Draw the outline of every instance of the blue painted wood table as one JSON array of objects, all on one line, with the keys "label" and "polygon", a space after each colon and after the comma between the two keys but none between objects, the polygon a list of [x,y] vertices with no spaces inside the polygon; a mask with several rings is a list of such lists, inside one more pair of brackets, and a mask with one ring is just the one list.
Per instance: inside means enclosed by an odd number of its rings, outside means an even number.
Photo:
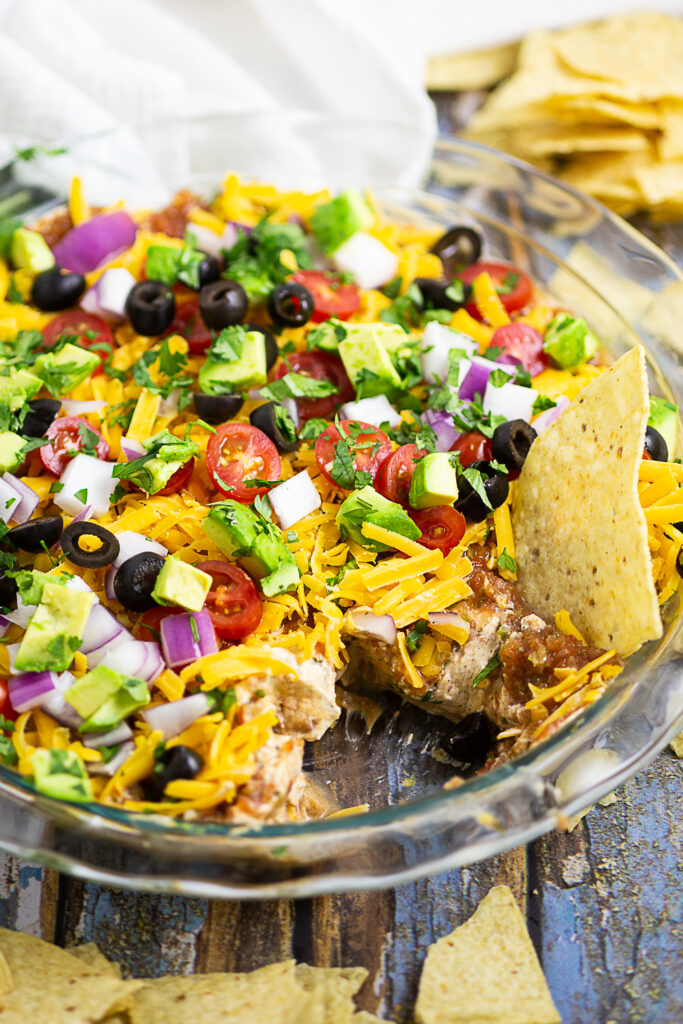
[{"label": "blue painted wood table", "polygon": [[[471,867],[383,892],[331,896],[295,902],[229,903],[108,890],[0,856],[0,924],[64,944],[92,939],[129,974],[146,975],[252,969],[291,956],[314,965],[365,965],[371,974],[360,995],[360,1005],[391,1020],[410,1021],[421,965],[429,944],[464,921],[493,884],[508,883],[522,908],[564,1024],[676,1024],[683,1023],[683,765],[668,749],[648,768],[621,788],[612,803],[594,808],[571,833],[553,833],[528,846]],[[653,232],[646,223],[637,224],[683,264],[683,224]],[[453,128],[446,97],[440,100],[441,125]]]}]

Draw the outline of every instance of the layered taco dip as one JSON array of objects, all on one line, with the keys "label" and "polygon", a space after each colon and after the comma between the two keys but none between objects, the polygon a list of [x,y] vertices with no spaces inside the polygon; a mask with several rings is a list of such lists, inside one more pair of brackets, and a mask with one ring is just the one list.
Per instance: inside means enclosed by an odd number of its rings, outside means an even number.
[{"label": "layered taco dip", "polygon": [[339,720],[343,692],[385,688],[449,723],[445,755],[462,772],[494,765],[540,742],[600,696],[638,646],[661,635],[660,609],[680,585],[683,470],[675,459],[677,408],[649,394],[643,352],[635,347],[612,366],[587,322],[540,290],[523,268],[489,258],[477,231],[461,224],[444,229],[388,220],[364,193],[286,193],[229,176],[212,202],[183,191],[164,210],[91,209],[76,179],[68,206],[37,223],[9,225],[2,238],[0,333],[1,705],[0,758],[47,796],[226,822],[283,821],[325,813],[302,771],[303,742],[319,740]]}]

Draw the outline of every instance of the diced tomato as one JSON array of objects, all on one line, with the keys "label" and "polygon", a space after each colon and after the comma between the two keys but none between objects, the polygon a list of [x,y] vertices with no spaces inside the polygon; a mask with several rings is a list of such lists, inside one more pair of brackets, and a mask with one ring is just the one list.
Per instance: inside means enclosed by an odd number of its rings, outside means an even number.
[{"label": "diced tomato", "polygon": [[[470,285],[478,275],[485,272],[489,274],[493,280],[502,303],[509,313],[522,309],[530,302],[532,294],[532,284],[529,276],[511,264],[491,261],[481,261],[471,265],[457,275],[464,284]],[[473,300],[466,307],[468,313],[478,320],[482,318]]]},{"label": "diced tomato", "polygon": [[431,549],[440,549],[445,556],[458,544],[464,535],[466,527],[466,522],[464,516],[454,508],[444,505],[411,512],[413,520],[422,532],[418,542]]},{"label": "diced tomato", "polygon": [[199,311],[199,297],[187,289],[183,289],[183,294],[176,295],[176,311],[175,316],[170,326],[163,336],[167,337],[176,333],[186,339],[189,345],[189,353],[193,355],[204,353],[210,346],[212,339],[211,331],[206,327]]},{"label": "diced tomato", "polygon": [[339,357],[332,353],[321,351],[295,352],[288,356],[289,366],[283,362],[276,371],[276,380],[284,377],[290,370],[311,378],[329,381],[337,387],[338,392],[332,395],[316,399],[298,398],[297,405],[300,417],[304,420],[316,417],[323,418],[330,417],[338,405],[353,399],[355,391]]},{"label": "diced tomato", "polygon": [[360,292],[354,284],[344,284],[338,275],[318,270],[299,270],[292,276],[292,280],[306,287],[314,297],[314,310],[312,318],[314,322],[321,322],[331,317],[346,321],[360,306]]},{"label": "diced tomato", "polygon": [[232,422],[219,426],[207,445],[206,464],[213,483],[228,497],[249,505],[257,496],[268,492],[268,486],[247,486],[249,480],[281,480],[281,462],[277,449],[271,440],[259,429],[247,424]]},{"label": "diced tomato", "polygon": [[183,613],[183,609],[179,607],[173,607],[169,606],[163,607],[159,606],[146,611],[139,620],[134,629],[135,635],[144,641],[148,641],[159,640],[160,625],[162,620],[170,615],[175,615]]},{"label": "diced tomato", "polygon": [[176,471],[162,490],[156,493],[161,496],[167,496],[178,492],[183,489],[189,480],[192,474],[195,460],[191,458]]},{"label": "diced tomato", "polygon": [[409,508],[408,497],[416,460],[427,453],[425,449],[419,449],[413,443],[402,446],[390,454],[380,469],[376,481],[376,489],[386,498]]},{"label": "diced tomato", "polygon": [[0,715],[9,720],[14,721],[19,715],[15,712],[12,706],[9,695],[8,681],[4,678],[0,678]]},{"label": "diced tomato", "polygon": [[514,322],[496,329],[492,337],[491,346],[502,349],[504,353],[518,360],[533,378],[547,368],[549,362],[548,357],[543,351],[543,337],[537,329],[530,325]]},{"label": "diced tomato", "polygon": [[492,457],[491,441],[482,434],[478,432],[471,432],[461,435],[451,447],[451,451],[457,451],[460,455],[460,462],[464,469],[476,461],[491,461]]},{"label": "diced tomato", "polygon": [[70,342],[79,347],[90,349],[97,345],[96,352],[100,358],[100,366],[94,370],[92,376],[103,373],[103,364],[113,351],[113,339],[111,331],[106,322],[96,315],[79,310],[71,310],[59,314],[52,319],[43,330],[44,346],[50,350],[62,338],[68,338]]},{"label": "diced tomato", "polygon": [[241,640],[254,631],[261,621],[263,608],[261,598],[254,582],[239,566],[224,561],[206,561],[196,567],[212,576],[213,583],[205,601],[217,636],[225,640]]},{"label": "diced tomato", "polygon": [[[77,417],[62,417],[55,420],[47,430],[46,437],[50,439],[50,443],[44,445],[38,449],[41,461],[45,469],[55,476],[60,476],[71,458],[86,448],[94,448],[97,458],[105,462],[109,456],[109,446],[98,430],[85,419]],[[95,444],[92,434],[98,439]]]},{"label": "diced tomato", "polygon": [[[391,441],[385,433],[371,425],[358,420],[341,420],[340,426],[344,436],[343,440],[350,451],[355,471],[363,471],[371,474],[374,485],[382,465],[391,453]],[[319,435],[315,445],[315,455],[321,471],[326,478],[337,487],[342,486],[332,475],[337,443],[342,441],[342,435],[336,426],[329,426]],[[342,489],[352,490],[354,485]]]}]

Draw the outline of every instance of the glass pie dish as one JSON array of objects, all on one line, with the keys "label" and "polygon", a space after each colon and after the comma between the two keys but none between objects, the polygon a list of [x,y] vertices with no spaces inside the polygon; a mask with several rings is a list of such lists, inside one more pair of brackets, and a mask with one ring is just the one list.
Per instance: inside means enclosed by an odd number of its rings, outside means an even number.
[{"label": "glass pie dish", "polygon": [[[131,888],[224,898],[310,896],[332,891],[390,887],[413,878],[470,863],[532,840],[589,805],[647,764],[681,727],[683,719],[683,663],[679,594],[663,608],[664,637],[638,650],[604,696],[555,735],[510,763],[453,785],[454,767],[431,755],[444,735],[445,723],[385,696],[381,718],[369,733],[359,712],[349,710],[335,729],[307,749],[305,765],[314,784],[325,790],[343,813],[315,822],[246,827],[131,813],[98,804],[66,804],[41,795],[10,769],[0,766],[0,848],[89,880]],[[98,205],[124,197],[131,206],[162,206],[178,188],[188,187],[209,195],[228,170],[289,188],[368,186],[388,216],[443,226],[465,222],[484,234],[487,256],[520,265],[560,303],[584,316],[615,358],[639,341],[648,354],[651,391],[682,404],[683,388],[676,345],[683,279],[673,263],[649,241],[598,204],[524,164],[486,148],[450,138],[440,140],[428,160],[425,139],[402,126],[323,118],[314,113],[221,115],[140,126],[69,143],[64,154],[13,163],[0,173],[0,209],[5,213],[40,212],[63,199],[72,173],[80,173],[89,199]],[[425,166],[421,189],[413,186]]]}]

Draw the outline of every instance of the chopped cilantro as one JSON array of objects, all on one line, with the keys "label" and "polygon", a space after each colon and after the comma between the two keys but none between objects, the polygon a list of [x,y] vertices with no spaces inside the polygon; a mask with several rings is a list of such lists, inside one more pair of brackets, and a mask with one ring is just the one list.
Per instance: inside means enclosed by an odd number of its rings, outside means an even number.
[{"label": "chopped cilantro", "polygon": [[329,424],[323,419],[315,417],[308,420],[300,429],[298,433],[299,439],[304,440],[316,440]]},{"label": "chopped cilantro", "polygon": [[406,645],[409,652],[414,653],[420,648],[423,638],[429,627],[429,622],[425,619],[418,619],[406,633]]},{"label": "chopped cilantro", "polygon": [[517,564],[515,559],[509,554],[505,548],[504,548],[497,561],[497,565],[501,570],[513,573],[517,573]]},{"label": "chopped cilantro", "polygon": [[87,488],[83,488],[78,491],[74,493],[74,497],[83,504],[87,504],[88,491]]},{"label": "chopped cilantro", "polygon": [[534,401],[532,408],[532,415],[535,416],[546,410],[556,407],[557,403],[547,396],[539,394]]},{"label": "chopped cilantro", "polygon": [[279,403],[285,398],[291,397],[320,398],[337,394],[339,389],[330,380],[321,380],[305,376],[295,372],[290,372],[281,378],[260,389],[260,396],[265,399],[272,400]]},{"label": "chopped cilantro", "polygon": [[472,684],[473,688],[477,687],[501,665],[501,660],[498,654],[495,654],[488,663],[475,677]]},{"label": "chopped cilantro", "polygon": [[26,162],[31,161],[40,156],[47,156],[51,157],[65,154],[67,151],[66,147],[51,147],[44,145],[36,145],[24,148],[15,148],[14,152],[15,158]]},{"label": "chopped cilantro", "polygon": [[193,639],[195,643],[199,644],[200,638],[198,627],[195,619],[193,615],[190,615],[190,628],[192,635]]},{"label": "chopped cilantro", "polygon": [[0,761],[7,766],[16,766],[18,762],[18,756],[12,740],[8,736],[0,736]]},{"label": "chopped cilantro", "polygon": [[494,388],[500,388],[505,384],[510,382],[512,378],[511,374],[502,369],[497,369],[490,372],[488,380]]},{"label": "chopped cilantro", "polygon": [[298,535],[296,531],[291,529],[287,531],[286,540],[288,544],[294,543],[298,541]]},{"label": "chopped cilantro", "polygon": [[270,523],[272,522],[272,508],[269,500],[267,496],[257,496],[254,501],[253,505],[255,510],[259,515],[261,517]]}]

